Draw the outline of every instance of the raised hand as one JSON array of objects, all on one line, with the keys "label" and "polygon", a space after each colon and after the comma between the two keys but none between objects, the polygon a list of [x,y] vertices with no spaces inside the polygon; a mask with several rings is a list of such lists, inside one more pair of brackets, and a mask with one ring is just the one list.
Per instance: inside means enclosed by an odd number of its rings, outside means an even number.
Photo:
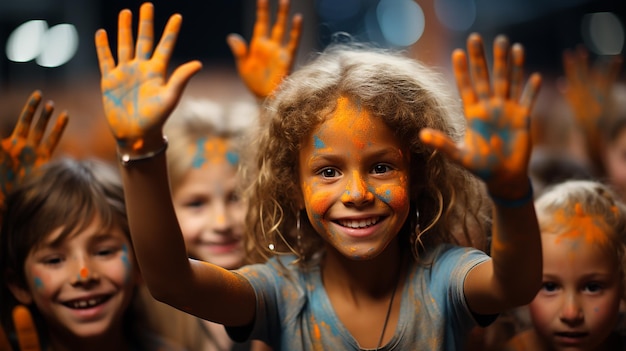
[{"label": "raised hand", "polygon": [[467,123],[467,128],[463,142],[457,144],[440,131],[429,129],[421,130],[420,137],[424,143],[442,151],[449,157],[462,165],[485,181],[491,194],[504,199],[517,199],[525,196],[528,192],[528,162],[531,154],[530,113],[541,84],[541,76],[535,73],[531,76],[525,89],[523,85],[524,50],[520,44],[516,44],[511,48],[506,36],[498,36],[494,42],[494,52],[493,83],[491,85],[481,37],[474,32],[468,37],[469,69],[466,54],[461,48],[454,51],[452,57],[455,76],[462,100]]},{"label": "raised hand", "polygon": [[257,0],[257,13],[251,42],[248,48],[244,40],[239,34],[230,34],[227,38],[227,42],[235,56],[237,68],[240,76],[250,91],[259,98],[264,98],[270,95],[280,83],[284,77],[289,74],[293,66],[295,53],[298,48],[302,24],[302,17],[299,13],[293,16],[288,42],[284,43],[284,37],[287,30],[287,18],[289,11],[289,0],[280,0],[276,21],[269,36],[268,0]]},{"label": "raised hand", "polygon": [[101,85],[105,114],[120,149],[130,153],[141,153],[154,148],[150,143],[151,139],[161,143],[162,128],[167,118],[179,100],[185,86],[192,76],[201,69],[201,62],[191,61],[176,68],[168,80],[166,76],[167,69],[183,18],[177,13],[169,18],[160,41],[153,53],[154,29],[153,31],[154,9],[152,3],[143,3],[140,9],[137,45],[133,48],[132,27],[131,29],[132,13],[127,9],[120,11],[118,21],[118,62],[116,66],[110,50],[106,31],[101,29],[96,32],[95,41],[101,74]]},{"label": "raised hand", "polygon": [[63,111],[57,118],[55,125],[44,141],[44,135],[49,121],[54,109],[53,101],[46,102],[35,125],[31,130],[31,125],[36,111],[42,99],[42,93],[37,89],[30,96],[23,108],[14,130],[11,135],[0,142],[0,203],[2,203],[9,191],[34,169],[49,161],[68,122],[67,112]]},{"label": "raised hand", "polygon": [[592,68],[589,64],[589,55],[584,46],[578,46],[576,50],[566,50],[563,55],[564,79],[559,81],[559,89],[570,106],[576,121],[587,139],[589,155],[594,164],[603,173],[602,156],[602,138],[610,123],[609,109],[614,86],[618,78],[622,62],[622,57],[618,55],[605,59],[597,60]]},{"label": "raised hand", "polygon": [[[41,349],[37,332],[35,325],[29,310],[25,306],[19,305],[13,309],[13,321],[15,328],[18,343],[19,347],[18,351],[41,351]],[[0,327],[0,351],[12,351],[13,349],[3,329]]]}]

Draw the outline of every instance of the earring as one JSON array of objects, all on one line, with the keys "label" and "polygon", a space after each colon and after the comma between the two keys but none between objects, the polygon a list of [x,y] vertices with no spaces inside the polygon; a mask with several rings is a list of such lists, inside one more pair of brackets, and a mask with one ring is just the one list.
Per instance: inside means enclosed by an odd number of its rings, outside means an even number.
[{"label": "earring", "polygon": [[302,241],[301,227],[300,218],[300,212],[302,211],[297,211],[296,216],[296,234],[297,244],[296,242],[298,253],[301,257],[303,256]]},{"label": "earring", "polygon": [[420,215],[419,214],[419,210],[416,209],[415,212],[416,216],[415,217],[415,222],[414,230],[417,238],[420,234],[420,228],[419,219]]}]

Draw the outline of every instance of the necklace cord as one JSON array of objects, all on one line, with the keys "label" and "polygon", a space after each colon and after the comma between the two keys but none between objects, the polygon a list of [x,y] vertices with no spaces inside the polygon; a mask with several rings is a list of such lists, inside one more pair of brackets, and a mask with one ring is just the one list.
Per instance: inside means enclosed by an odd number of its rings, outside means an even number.
[{"label": "necklace cord", "polygon": [[400,271],[393,287],[392,293],[384,322],[381,334],[375,350],[377,351],[380,349],[384,336],[385,332],[390,316],[397,287],[399,285],[400,275]]}]

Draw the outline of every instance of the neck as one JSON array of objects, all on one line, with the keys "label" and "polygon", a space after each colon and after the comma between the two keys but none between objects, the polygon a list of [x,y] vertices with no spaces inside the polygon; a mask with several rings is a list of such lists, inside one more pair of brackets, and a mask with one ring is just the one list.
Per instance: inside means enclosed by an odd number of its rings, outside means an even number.
[{"label": "neck", "polygon": [[333,248],[329,244],[326,250],[326,254],[322,263],[322,276],[324,284],[327,290],[336,288],[354,295],[365,294],[374,297],[388,294],[398,282],[402,268],[403,259],[406,254],[400,250],[399,243],[396,238],[379,256],[369,260],[354,260],[346,257]]},{"label": "neck", "polygon": [[120,327],[118,330],[111,331],[104,334],[92,337],[79,337],[75,335],[69,335],[68,333],[50,332],[50,349],[56,351],[90,350],[95,351],[115,350],[126,351],[131,349],[128,341],[124,337],[123,332]]}]

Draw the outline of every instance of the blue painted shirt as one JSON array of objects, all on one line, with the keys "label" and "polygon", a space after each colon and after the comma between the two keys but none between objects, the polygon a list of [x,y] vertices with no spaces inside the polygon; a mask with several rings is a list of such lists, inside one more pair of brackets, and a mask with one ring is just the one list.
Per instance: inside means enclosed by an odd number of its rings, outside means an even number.
[{"label": "blue painted shirt", "polygon": [[[319,265],[304,270],[291,263],[295,256],[282,256],[261,264],[247,266],[236,271],[249,280],[257,296],[256,317],[249,338],[262,340],[277,350],[362,350],[335,313],[323,285]],[[463,288],[466,275],[475,266],[489,259],[486,254],[476,249],[449,245],[442,245],[423,255],[421,262],[432,262],[431,265],[413,263],[408,271],[403,289],[399,319],[393,338],[379,350],[460,350],[470,329],[477,324],[466,303]],[[227,328],[233,337],[237,334],[237,328]],[[279,263],[278,259],[290,271],[288,275]]]}]

